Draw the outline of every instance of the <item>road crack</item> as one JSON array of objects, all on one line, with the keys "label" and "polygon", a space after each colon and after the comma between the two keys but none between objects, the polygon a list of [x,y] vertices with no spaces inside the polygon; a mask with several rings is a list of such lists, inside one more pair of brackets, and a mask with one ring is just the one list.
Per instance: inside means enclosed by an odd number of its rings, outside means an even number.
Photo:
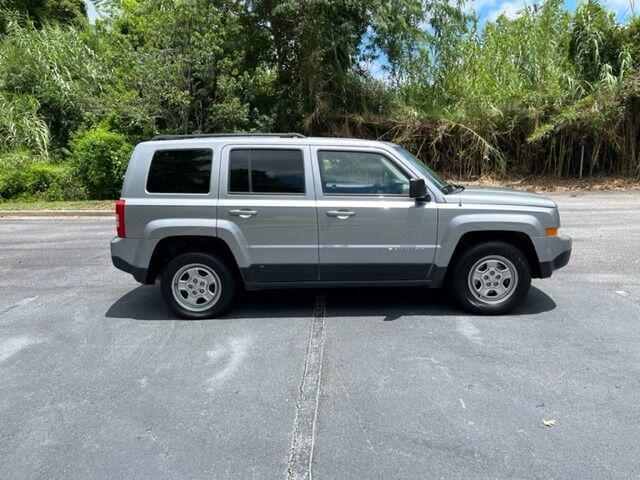
[{"label": "road crack", "polygon": [[325,335],[325,318],[326,302],[324,294],[318,294],[316,297],[302,379],[299,386],[296,404],[296,414],[294,422],[294,428],[287,470],[287,480],[311,480],[315,437],[315,430],[317,418],[322,374],[322,369]]}]

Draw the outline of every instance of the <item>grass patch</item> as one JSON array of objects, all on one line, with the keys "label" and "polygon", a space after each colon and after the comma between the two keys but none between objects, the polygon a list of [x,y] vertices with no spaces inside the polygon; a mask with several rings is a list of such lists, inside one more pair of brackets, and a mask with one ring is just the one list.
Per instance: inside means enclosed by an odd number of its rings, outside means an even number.
[{"label": "grass patch", "polygon": [[114,206],[115,200],[83,200],[79,201],[0,201],[0,211],[17,210],[105,210],[113,210]]}]

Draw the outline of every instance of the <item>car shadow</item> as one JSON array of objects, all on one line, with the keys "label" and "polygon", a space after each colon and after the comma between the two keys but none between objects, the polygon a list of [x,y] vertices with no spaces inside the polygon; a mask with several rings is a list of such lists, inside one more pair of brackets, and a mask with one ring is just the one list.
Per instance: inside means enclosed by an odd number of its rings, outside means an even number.
[{"label": "car shadow", "polygon": [[[308,317],[312,315],[319,294],[324,294],[326,315],[332,317],[383,317],[383,321],[393,321],[405,316],[459,316],[467,314],[457,306],[448,291],[441,289],[394,287],[392,288],[376,288],[312,289],[298,289],[243,292],[224,315],[219,319],[267,318],[283,318]],[[142,285],[128,292],[111,305],[105,314],[106,318],[130,318],[138,320],[175,320],[179,318],[165,306],[158,285]],[[556,307],[555,302],[545,293],[533,285],[525,301],[510,314],[516,316],[534,315],[552,310]]]},{"label": "car shadow", "polygon": [[[333,291],[327,307],[327,314],[331,316],[355,316],[359,317],[376,316],[383,316],[385,321],[393,321],[406,316],[459,316],[470,315],[457,305],[450,291],[443,289],[405,288],[388,289],[369,288],[365,289],[342,289]],[[515,316],[533,315],[553,310],[556,306],[555,302],[545,293],[533,285],[523,303],[509,314]]]}]

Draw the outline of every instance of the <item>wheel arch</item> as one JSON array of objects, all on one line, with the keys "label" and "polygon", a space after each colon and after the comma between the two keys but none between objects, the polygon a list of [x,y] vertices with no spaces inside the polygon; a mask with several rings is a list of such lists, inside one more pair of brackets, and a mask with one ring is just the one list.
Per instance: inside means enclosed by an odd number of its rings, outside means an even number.
[{"label": "wheel arch", "polygon": [[147,272],[146,283],[154,283],[155,279],[161,274],[164,268],[172,259],[181,254],[193,252],[199,252],[213,254],[217,255],[227,262],[238,279],[241,280],[242,276],[236,260],[231,249],[227,243],[219,237],[195,235],[176,235],[165,237],[158,241],[153,251]]},{"label": "wheel arch", "polygon": [[486,242],[497,241],[510,244],[517,248],[524,254],[528,261],[533,278],[540,278],[541,272],[539,258],[530,236],[523,232],[510,230],[485,230],[481,231],[472,231],[464,233],[459,239],[450,257],[445,277],[445,281],[449,280],[450,275],[454,268],[455,264],[465,250],[471,246]]}]

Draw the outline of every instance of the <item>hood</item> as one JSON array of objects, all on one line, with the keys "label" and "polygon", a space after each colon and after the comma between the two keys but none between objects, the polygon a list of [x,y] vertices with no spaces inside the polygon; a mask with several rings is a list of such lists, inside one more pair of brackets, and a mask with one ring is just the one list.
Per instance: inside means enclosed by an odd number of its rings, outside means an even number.
[{"label": "hood", "polygon": [[447,202],[461,202],[462,205],[467,204],[482,204],[501,205],[528,206],[552,208],[556,208],[555,202],[548,198],[535,193],[499,188],[465,187],[465,190],[457,194],[451,194],[446,196]]}]

